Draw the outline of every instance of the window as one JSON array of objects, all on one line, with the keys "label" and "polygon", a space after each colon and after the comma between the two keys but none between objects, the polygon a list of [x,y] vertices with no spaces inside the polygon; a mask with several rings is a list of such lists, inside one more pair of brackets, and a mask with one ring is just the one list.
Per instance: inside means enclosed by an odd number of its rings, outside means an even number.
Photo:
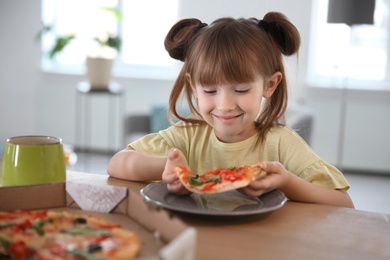
[{"label": "window", "polygon": [[[86,55],[93,55],[97,52],[92,40],[94,36],[107,32],[116,35],[120,35],[122,39],[122,49],[116,59],[114,70],[114,74],[120,76],[145,77],[159,78],[174,77],[179,69],[179,63],[171,58],[165,50],[163,42],[166,34],[171,27],[178,19],[178,0],[145,0],[141,1],[119,0],[85,0],[81,1],[73,0],[42,0],[42,19],[44,24],[53,26],[53,33],[45,34],[42,43],[43,56],[42,61],[43,69],[47,71],[54,71],[64,73],[84,73],[84,63]],[[59,55],[53,59],[49,59],[46,54],[54,41],[54,35],[68,35],[70,34],[77,35],[70,45]],[[103,7],[117,7],[122,11],[123,17],[120,23],[101,8]]]},{"label": "window", "polygon": [[375,0],[374,25],[355,25],[349,26],[345,24],[333,24],[327,23],[328,0],[318,0],[313,3],[313,25],[311,35],[309,58],[308,81],[311,86],[328,87],[340,87],[374,89],[390,89],[390,40],[389,36],[390,26],[390,0]]}]

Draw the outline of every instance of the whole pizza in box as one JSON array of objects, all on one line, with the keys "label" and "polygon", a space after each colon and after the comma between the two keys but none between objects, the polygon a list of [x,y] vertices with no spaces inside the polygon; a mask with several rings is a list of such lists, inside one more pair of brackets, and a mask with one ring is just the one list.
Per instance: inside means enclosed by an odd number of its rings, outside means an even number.
[{"label": "whole pizza in box", "polygon": [[131,231],[122,228],[118,225],[110,222],[102,218],[89,215],[78,215],[73,213],[43,210],[34,211],[24,210],[9,212],[0,212],[0,259],[108,259],[131,259],[137,256],[141,246],[140,240],[137,234]]}]

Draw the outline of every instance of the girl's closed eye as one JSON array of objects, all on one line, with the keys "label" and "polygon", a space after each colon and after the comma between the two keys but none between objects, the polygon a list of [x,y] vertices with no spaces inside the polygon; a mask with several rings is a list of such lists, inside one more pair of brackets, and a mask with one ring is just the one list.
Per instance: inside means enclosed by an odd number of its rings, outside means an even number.
[{"label": "girl's closed eye", "polygon": [[251,90],[249,89],[236,89],[235,92],[241,94],[245,94],[249,92]]},{"label": "girl's closed eye", "polygon": [[217,92],[215,89],[207,88],[203,88],[203,92],[206,94],[213,94]]}]

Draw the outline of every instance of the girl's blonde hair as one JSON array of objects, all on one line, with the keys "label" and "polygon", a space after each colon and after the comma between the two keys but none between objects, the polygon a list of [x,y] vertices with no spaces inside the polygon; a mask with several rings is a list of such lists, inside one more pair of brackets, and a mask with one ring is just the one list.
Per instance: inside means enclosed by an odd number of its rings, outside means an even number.
[{"label": "girl's blonde hair", "polygon": [[[176,23],[167,34],[164,44],[166,49],[172,58],[184,61],[183,67],[176,80],[170,95],[169,106],[170,118],[174,117],[183,121],[198,124],[204,124],[199,112],[194,104],[192,89],[187,79],[186,74],[190,75],[192,83],[207,86],[223,83],[247,83],[255,81],[256,76],[262,75],[265,79],[276,72],[281,72],[283,77],[272,96],[265,100],[260,115],[255,123],[260,135],[259,140],[263,140],[267,132],[276,124],[284,123],[284,115],[288,100],[287,86],[282,55],[290,56],[298,52],[300,44],[300,36],[298,30],[282,13],[271,12],[266,14],[261,21],[255,18],[245,19],[221,18],[208,25],[195,18],[182,20]],[[186,99],[192,114],[199,116],[189,118],[181,115],[178,111],[177,105],[181,96]]]}]

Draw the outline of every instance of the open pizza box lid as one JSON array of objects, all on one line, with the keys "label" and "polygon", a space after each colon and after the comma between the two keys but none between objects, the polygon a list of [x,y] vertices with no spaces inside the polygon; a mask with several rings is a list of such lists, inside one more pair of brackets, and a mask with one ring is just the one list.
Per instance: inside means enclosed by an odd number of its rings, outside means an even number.
[{"label": "open pizza box lid", "polygon": [[178,219],[172,216],[168,212],[149,206],[144,202],[136,188],[131,187],[131,182],[123,181],[96,174],[78,173],[73,172],[72,176],[67,175],[67,183],[57,183],[26,186],[0,187],[0,211],[11,211],[21,209],[27,209],[31,210],[38,209],[65,210],[85,214],[89,214],[102,217],[134,232],[141,237],[141,250],[137,259],[173,259],[182,260],[195,258],[196,242],[196,230],[188,226]]}]

